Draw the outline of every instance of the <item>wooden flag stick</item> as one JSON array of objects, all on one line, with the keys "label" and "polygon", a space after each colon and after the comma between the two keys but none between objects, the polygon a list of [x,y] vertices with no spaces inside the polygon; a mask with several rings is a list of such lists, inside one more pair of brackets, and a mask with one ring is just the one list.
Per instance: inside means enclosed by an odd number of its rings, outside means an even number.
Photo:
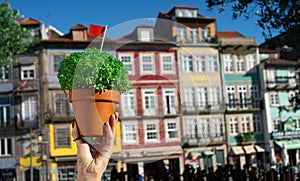
[{"label": "wooden flag stick", "polygon": [[102,39],[101,45],[100,48],[100,52],[102,52],[102,50],[105,38],[107,29],[107,24],[105,27],[104,33]]}]

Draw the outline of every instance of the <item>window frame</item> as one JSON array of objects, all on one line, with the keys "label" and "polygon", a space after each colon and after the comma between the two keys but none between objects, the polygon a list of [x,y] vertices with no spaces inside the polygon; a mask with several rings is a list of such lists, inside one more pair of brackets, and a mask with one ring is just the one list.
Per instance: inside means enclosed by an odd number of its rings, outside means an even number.
[{"label": "window frame", "polygon": [[[166,141],[179,141],[180,139],[180,135],[179,122],[176,120],[167,120],[167,119],[163,122],[165,122],[165,135],[166,135],[165,137]],[[171,138],[169,137],[169,133],[170,131],[177,132],[177,137]],[[171,130],[168,126],[169,123],[175,124],[176,127],[172,129],[171,127]]]},{"label": "window frame", "polygon": [[[142,92],[142,96],[143,110],[143,114],[146,115],[156,115],[157,111],[157,102],[156,98],[157,99],[156,95],[157,91],[154,89],[143,89]],[[149,108],[147,108],[146,99],[146,97],[149,97]],[[152,93],[147,95],[146,92],[152,92]],[[151,100],[151,97],[153,97],[153,100]],[[151,111],[146,111],[149,109]]]},{"label": "window frame", "polygon": [[[144,135],[144,139],[145,143],[156,143],[160,142],[160,138],[159,131],[160,127],[159,126],[159,121],[157,120],[145,120],[143,121]],[[148,139],[148,133],[153,133],[157,136],[156,137],[155,139]],[[155,129],[156,130],[147,130],[147,125],[154,125]]]},{"label": "window frame", "polygon": [[[158,56],[160,57],[161,70],[161,74],[176,74],[175,71],[176,71],[175,68],[174,54],[172,53],[162,53]],[[171,62],[164,62],[164,57],[171,57]],[[164,66],[166,65],[171,66],[171,70],[164,70]]]},{"label": "window frame", "polygon": [[[155,58],[154,53],[141,53],[140,55],[139,53],[140,67],[140,74],[154,74],[156,73],[155,66]],[[150,65],[152,67],[151,70],[144,70],[144,66],[146,65]],[[152,62],[147,62],[145,63],[143,59],[145,57],[150,57],[150,61]]]},{"label": "window frame", "polygon": [[[122,116],[126,117],[135,116],[136,114],[136,109],[137,109],[136,105],[137,105],[135,97],[136,97],[136,92],[133,90],[129,90],[127,93],[121,94],[121,106]],[[126,105],[131,105],[129,106],[124,106]],[[125,114],[125,113],[129,113],[130,114]],[[131,104],[132,103],[134,104]]]},{"label": "window frame", "polygon": [[[135,71],[134,58],[134,54],[132,53],[118,53],[118,58],[124,65],[128,73],[128,75],[135,75]],[[130,57],[130,61],[128,62],[124,62],[122,59],[122,57]],[[130,66],[132,70],[130,70],[126,67]]]},{"label": "window frame", "polygon": [[[53,75],[57,75],[58,73],[58,69],[56,72],[55,68],[57,64],[60,64],[61,61],[63,61],[63,59],[67,56],[67,52],[52,52],[51,55],[51,65],[50,63],[51,67],[51,74]],[[55,62],[55,56],[62,56],[64,57],[59,63],[57,62]]]},{"label": "window frame", "polygon": [[[36,69],[35,64],[31,64],[33,65],[22,65],[21,68],[21,80],[32,80],[36,78]],[[31,70],[32,72],[33,75],[31,75]],[[26,77],[24,76],[27,75]],[[26,71],[26,75],[25,73]]]},{"label": "window frame", "polygon": [[[71,133],[70,135],[71,131],[70,126],[69,124],[65,124],[61,125],[60,124],[56,124],[55,126],[54,124],[54,147],[57,148],[71,148],[72,146],[71,137]],[[61,139],[66,139],[62,141],[65,141],[67,142],[62,145],[59,145],[58,142],[58,140],[61,141],[63,140]],[[64,130],[60,133],[58,133],[59,128],[60,130]],[[64,133],[63,135],[61,134]]]},{"label": "window frame", "polygon": [[[138,144],[138,139],[139,141],[138,134],[138,125],[137,121],[127,121],[122,124],[122,139],[124,144]],[[129,135],[127,136],[125,135],[127,134],[132,134],[134,138],[134,134],[136,138],[136,140],[126,140],[126,137],[127,139]],[[134,126],[132,127],[136,130],[129,130],[131,131],[126,130],[126,126]]]},{"label": "window frame", "polygon": [[186,55],[182,55],[182,69],[183,73],[192,73],[194,68],[193,61],[193,56],[188,54],[184,54]]},{"label": "window frame", "polygon": [[[4,138],[0,138],[0,158],[4,156],[11,156],[13,153],[13,141],[11,137],[2,137]],[[2,145],[4,145],[4,148],[2,148]],[[4,151],[4,153],[1,152]],[[2,143],[3,142],[5,143]]]},{"label": "window frame", "polygon": [[238,122],[239,124],[238,117],[230,117],[229,120],[229,126],[230,124],[229,130],[230,128],[229,132],[231,135],[235,135],[239,134],[239,127]]}]

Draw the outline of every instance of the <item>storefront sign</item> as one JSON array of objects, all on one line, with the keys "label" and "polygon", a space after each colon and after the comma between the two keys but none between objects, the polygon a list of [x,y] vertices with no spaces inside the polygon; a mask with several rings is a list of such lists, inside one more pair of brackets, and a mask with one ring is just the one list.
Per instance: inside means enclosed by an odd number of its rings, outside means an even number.
[{"label": "storefront sign", "polygon": [[273,139],[283,139],[296,138],[300,138],[300,130],[295,130],[297,131],[287,131],[283,132],[285,131],[272,132],[272,135],[271,135]]}]

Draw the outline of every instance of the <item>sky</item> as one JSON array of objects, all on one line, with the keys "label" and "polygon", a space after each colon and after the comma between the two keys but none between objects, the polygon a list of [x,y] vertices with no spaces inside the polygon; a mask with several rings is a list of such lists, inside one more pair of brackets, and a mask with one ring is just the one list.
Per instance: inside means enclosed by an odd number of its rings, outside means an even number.
[{"label": "sky", "polygon": [[[237,31],[243,35],[250,38],[256,38],[259,45],[265,41],[262,35],[262,31],[257,24],[254,16],[247,20],[243,17],[233,20],[231,15],[230,7],[226,7],[225,12],[219,13],[217,9],[212,10],[208,10],[205,3],[205,0],[104,0],[39,0],[8,0],[12,8],[18,9],[20,13],[25,18],[33,18],[43,22],[46,26],[51,25],[53,26],[64,34],[68,33],[71,27],[76,24],[82,24],[88,27],[91,24],[95,24],[103,26],[108,25],[108,32],[107,37],[120,36],[124,33],[126,28],[129,32],[134,26],[153,22],[153,18],[157,18],[159,12],[167,12],[175,6],[186,6],[199,8],[198,13],[199,13],[207,17],[212,17],[217,19],[216,23],[217,31]],[[121,34],[115,35],[114,32],[117,32]]]}]

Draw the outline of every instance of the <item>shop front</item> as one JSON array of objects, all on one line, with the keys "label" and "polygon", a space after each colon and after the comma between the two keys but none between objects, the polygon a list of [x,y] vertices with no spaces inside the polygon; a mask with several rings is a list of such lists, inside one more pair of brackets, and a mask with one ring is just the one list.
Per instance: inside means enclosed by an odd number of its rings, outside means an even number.
[{"label": "shop front", "polygon": [[6,181],[11,181],[16,180],[16,162],[15,158],[1,158],[0,161],[0,176]]},{"label": "shop front", "polygon": [[[275,160],[277,165],[284,164],[285,160],[289,166],[297,166],[300,162],[299,153],[300,155],[300,131],[297,127],[297,121],[291,117],[289,117],[286,121],[282,122],[278,131],[274,131],[271,136],[274,141],[274,148],[275,156],[276,160]],[[284,154],[284,153],[287,153],[286,158]]]}]

